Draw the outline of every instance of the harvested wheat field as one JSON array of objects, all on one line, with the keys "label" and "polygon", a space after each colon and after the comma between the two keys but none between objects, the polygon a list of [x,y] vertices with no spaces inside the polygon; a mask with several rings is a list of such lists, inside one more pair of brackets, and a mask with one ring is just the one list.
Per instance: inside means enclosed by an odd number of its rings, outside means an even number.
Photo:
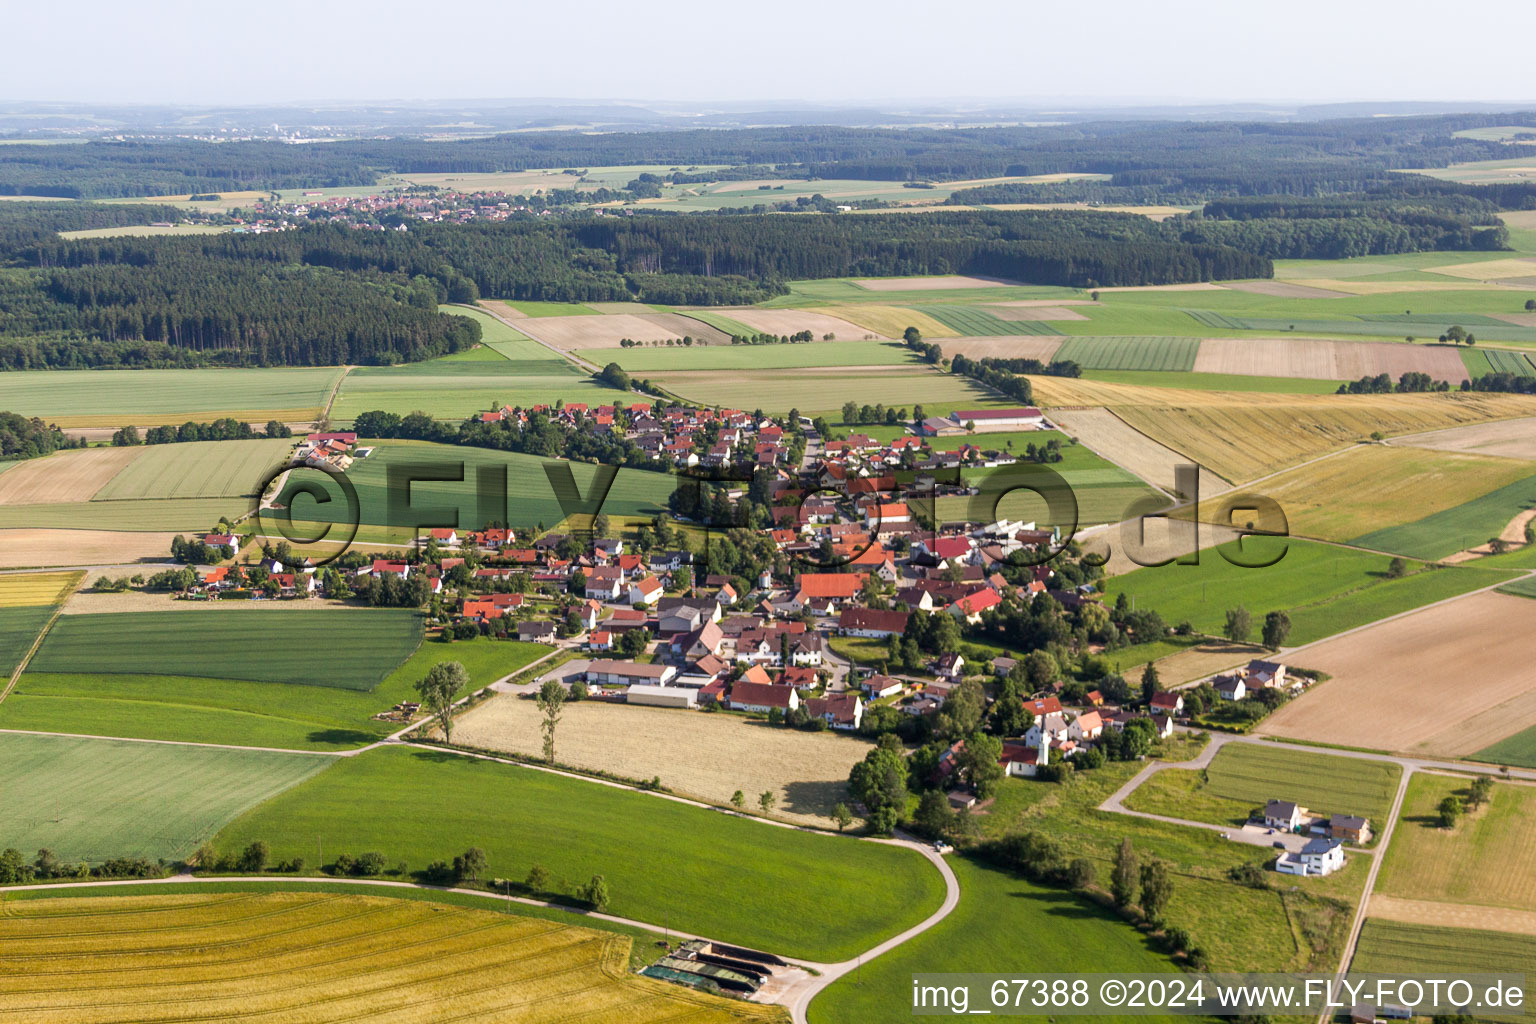
[{"label": "harvested wheat field", "polygon": [[1445,265],[1424,268],[1426,272],[1478,281],[1492,281],[1511,278],[1522,278],[1536,275],[1536,258],[1519,257],[1513,258]]},{"label": "harvested wheat field", "polygon": [[[1129,425],[1106,408],[1060,409],[1052,413],[1051,420],[1066,432],[1104,457],[1158,488],[1171,494],[1175,492],[1177,466],[1191,464],[1188,457],[1167,447]],[[1206,498],[1230,491],[1230,485],[1202,466],[1199,482],[1200,495]]]},{"label": "harvested wheat field", "polygon": [[1030,377],[1038,405],[1059,410],[1065,406],[1106,406],[1131,426],[1233,482],[1249,481],[1365,439],[1377,431],[1392,435],[1536,415],[1536,396],[1477,393],[1300,396],[1274,393],[1204,391],[1153,387],[1055,377]]},{"label": "harvested wheat field", "polygon": [[[618,314],[614,315],[538,317],[518,320],[518,329],[536,340],[564,351],[595,348],[619,348],[622,338],[641,342],[679,340],[686,334],[699,337],[713,330],[702,323],[673,315],[653,314],[644,316]],[[719,332],[713,332],[722,340],[729,341]]]},{"label": "harvested wheat field", "polygon": [[1085,321],[1089,318],[1063,305],[1049,306],[1032,306],[1026,307],[1003,305],[985,305],[982,309],[1003,320],[1017,322],[1048,321]]},{"label": "harvested wheat field", "polygon": [[808,330],[817,338],[829,333],[835,335],[837,340],[889,340],[885,336],[844,319],[818,312],[793,309],[771,309],[722,307],[715,311],[758,331],[779,335],[790,335]]},{"label": "harvested wheat field", "polygon": [[0,529],[0,569],[76,565],[109,565],[168,560],[174,533],[34,528]]},{"label": "harvested wheat field", "polygon": [[1437,927],[1470,928],[1515,934],[1536,935],[1536,912],[1506,908],[1417,900],[1378,894],[1370,896],[1367,917],[1406,923],[1433,925]]},{"label": "harvested wheat field", "polygon": [[1003,279],[958,275],[941,275],[936,276],[865,279],[855,279],[853,283],[867,290],[879,292],[896,291],[917,291],[999,287],[1016,285],[1020,283]]},{"label": "harvested wheat field", "polygon": [[[1385,445],[1361,445],[1283,473],[1263,482],[1262,492],[1282,505],[1293,534],[1343,542],[1455,507],[1533,475],[1531,464],[1519,460]],[[1219,502],[1201,502],[1201,519],[1216,520]]]},{"label": "harvested wheat field", "polygon": [[1407,446],[1531,460],[1536,460],[1536,417],[1478,424],[1399,437],[1390,442],[1395,446]]},{"label": "harvested wheat field", "polygon": [[856,327],[890,338],[901,338],[907,327],[915,327],[927,339],[955,337],[954,329],[926,314],[907,307],[863,304],[836,306],[839,316],[853,323]]},{"label": "harvested wheat field", "polygon": [[1447,757],[1467,756],[1536,723],[1536,662],[1529,657],[1531,607],[1527,598],[1482,591],[1287,653],[1286,661],[1331,674],[1332,680],[1278,709],[1257,727],[1258,734]]},{"label": "harvested wheat field", "polygon": [[[754,807],[759,793],[771,790],[777,797],[775,815],[801,823],[828,827],[834,805],[849,800],[846,787],[849,770],[871,749],[867,742],[849,736],[784,729],[730,714],[621,705],[597,701],[567,703],[557,733],[556,761],[635,779],[660,778],[662,785],[677,793],[725,806],[738,789]],[[511,695],[500,695],[464,714],[454,726],[455,742],[474,747],[542,757],[541,716],[535,701]]]},{"label": "harvested wheat field", "polygon": [[1305,299],[1312,298],[1335,298],[1348,296],[1346,292],[1292,282],[1271,280],[1254,280],[1252,281],[1230,282],[1223,284],[1227,289],[1254,294],[1276,297]]},{"label": "harvested wheat field", "polygon": [[1202,342],[1194,367],[1195,372],[1332,380],[1351,380],[1386,373],[1395,380],[1408,371],[1426,373],[1436,380],[1461,381],[1467,373],[1458,351],[1448,346],[1422,346],[1388,342],[1358,342],[1276,338],[1272,339],[1210,339]]},{"label": "harvested wheat field", "polygon": [[395,1024],[442,1020],[528,1022],[580,1019],[598,1024],[687,1020],[692,1024],[782,1020],[782,1010],[723,998],[628,972],[631,937],[567,922],[445,903],[368,894],[359,886],[357,895],[328,892],[229,891],[9,901],[1,919],[0,1012],[35,1023],[103,1024],[140,1021],[263,1019],[293,1024],[367,1020]]},{"label": "harvested wheat field", "polygon": [[0,475],[0,505],[40,504],[88,501],[116,475],[148,449],[131,447],[70,450],[23,462]]},{"label": "harvested wheat field", "polygon": [[962,354],[974,359],[989,358],[1032,358],[1048,363],[1065,339],[1061,337],[1034,335],[975,336],[944,339],[941,346],[946,355]]},{"label": "harvested wheat field", "polygon": [[49,606],[57,603],[85,574],[79,571],[69,572],[0,575],[0,608],[36,606]]}]

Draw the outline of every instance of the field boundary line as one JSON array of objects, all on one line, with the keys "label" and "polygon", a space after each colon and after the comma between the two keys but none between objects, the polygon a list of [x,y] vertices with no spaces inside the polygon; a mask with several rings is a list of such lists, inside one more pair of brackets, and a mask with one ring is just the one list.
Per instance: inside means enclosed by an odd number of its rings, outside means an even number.
[{"label": "field boundary line", "polygon": [[62,613],[65,605],[89,573],[79,570],[72,570],[79,573],[76,577],[60,594],[53,613],[44,625],[25,654],[9,677],[3,691],[0,691],[0,704],[8,697],[25,669]]},{"label": "field boundary line", "polygon": [[519,326],[510,319],[490,308],[476,304],[459,304],[486,314],[554,353],[562,360],[572,364],[587,373],[594,374],[600,372],[600,368],[595,364],[575,355],[574,352],[567,352],[540,338],[534,333]]},{"label": "field boundary line", "polygon": [[342,371],[333,384],[325,402],[321,408],[319,420],[315,423],[317,427],[323,422],[328,422],[332,407],[341,387],[345,380],[356,367],[349,364],[342,367]]},{"label": "field boundary line", "polygon": [[339,757],[352,756],[364,749],[344,751],[328,751],[212,743],[195,741],[154,739],[138,737],[125,737],[94,734],[78,734],[48,731],[0,728],[0,735],[9,734],[112,741],[131,743],[178,746],[292,754],[303,754],[326,757]]}]

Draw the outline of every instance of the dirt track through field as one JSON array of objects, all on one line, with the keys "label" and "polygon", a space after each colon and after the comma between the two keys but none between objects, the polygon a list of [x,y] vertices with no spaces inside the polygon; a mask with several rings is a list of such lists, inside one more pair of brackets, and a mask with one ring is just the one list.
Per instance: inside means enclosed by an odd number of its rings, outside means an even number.
[{"label": "dirt track through field", "polygon": [[1261,734],[1344,745],[1360,745],[1418,754],[1459,757],[1471,754],[1536,723],[1536,662],[1529,657],[1531,610],[1529,599],[1485,591],[1409,614],[1309,646],[1294,657],[1297,664],[1329,673],[1333,679],[1278,709],[1255,730]]},{"label": "dirt track through field", "polygon": [[0,505],[39,504],[88,501],[115,476],[147,449],[134,447],[65,450],[46,457],[26,461],[0,474]]},{"label": "dirt track through field", "polygon": [[1423,346],[1386,342],[1354,342],[1276,338],[1272,339],[1210,339],[1202,342],[1194,367],[1194,372],[1335,380],[1351,380],[1386,373],[1395,380],[1406,372],[1425,372],[1435,379],[1459,382],[1467,373],[1457,350],[1443,346]]},{"label": "dirt track through field", "polygon": [[[1512,547],[1520,547],[1526,543],[1525,531],[1527,526],[1536,520],[1536,510],[1526,510],[1515,516],[1503,529],[1498,536],[1501,541]],[[1492,554],[1491,547],[1487,542],[1476,547],[1457,553],[1440,560],[1448,564],[1459,564]]]},{"label": "dirt track through field", "polygon": [[1536,417],[1523,418],[1458,427],[1405,436],[1393,439],[1389,444],[1462,452],[1536,460]]},{"label": "dirt track through field", "polygon": [[1445,927],[1477,929],[1527,935],[1536,935],[1536,912],[1515,909],[1408,899],[1382,895],[1370,896],[1367,912],[1368,917],[1400,922]]}]

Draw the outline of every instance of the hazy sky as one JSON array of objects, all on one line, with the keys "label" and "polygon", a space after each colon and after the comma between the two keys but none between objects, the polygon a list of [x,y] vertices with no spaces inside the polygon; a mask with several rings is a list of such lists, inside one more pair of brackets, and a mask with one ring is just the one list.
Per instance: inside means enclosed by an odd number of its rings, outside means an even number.
[{"label": "hazy sky", "polygon": [[3,19],[0,99],[235,104],[320,100],[565,97],[693,100],[793,99],[836,102],[898,97],[986,97],[1036,101],[1067,97],[1124,100],[1419,100],[1536,101],[1536,81],[1527,52],[1536,31],[1536,1],[1516,0],[1293,0],[1284,4],[1205,0],[923,0],[712,0],[487,3],[482,0],[408,4],[389,0],[267,0],[254,4],[157,0],[63,2],[8,4]]}]

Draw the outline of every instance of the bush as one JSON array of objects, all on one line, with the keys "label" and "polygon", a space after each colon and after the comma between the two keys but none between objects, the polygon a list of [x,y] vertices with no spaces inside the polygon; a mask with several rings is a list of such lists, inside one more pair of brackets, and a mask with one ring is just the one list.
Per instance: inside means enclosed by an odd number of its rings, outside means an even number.
[{"label": "bush", "polygon": [[355,866],[355,859],[350,855],[344,853],[338,856],[333,867],[335,874],[340,875],[352,874]]},{"label": "bush", "polygon": [[359,856],[352,867],[352,874],[363,876],[375,876],[383,873],[387,862],[385,855],[377,851],[369,851]]},{"label": "bush", "polygon": [[1232,867],[1228,872],[1228,876],[1233,882],[1253,888],[1260,889],[1268,888],[1268,882],[1264,870],[1258,865],[1252,862],[1246,862]]},{"label": "bush", "polygon": [[237,869],[243,872],[252,873],[264,871],[268,863],[270,854],[268,844],[264,841],[258,840],[253,842],[240,853],[236,863]]}]

